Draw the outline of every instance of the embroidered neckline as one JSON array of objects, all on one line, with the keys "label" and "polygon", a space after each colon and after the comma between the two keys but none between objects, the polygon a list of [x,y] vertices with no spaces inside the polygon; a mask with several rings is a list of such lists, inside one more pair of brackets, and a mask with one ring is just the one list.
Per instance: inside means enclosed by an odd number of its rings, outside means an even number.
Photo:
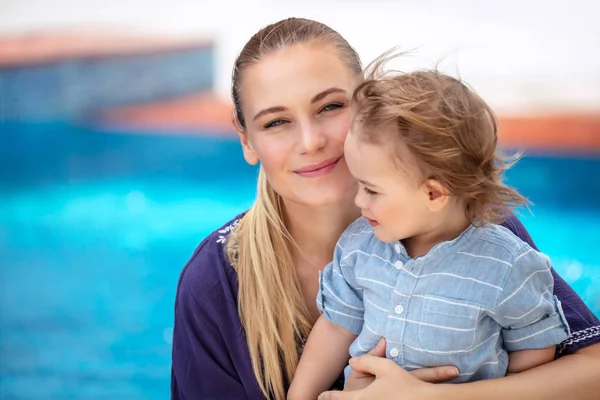
[{"label": "embroidered neckline", "polygon": [[224,244],[231,233],[239,223],[241,219],[242,218],[239,218],[235,220],[230,224],[223,228],[219,230],[218,231],[219,234],[216,240],[217,243],[221,243]]}]

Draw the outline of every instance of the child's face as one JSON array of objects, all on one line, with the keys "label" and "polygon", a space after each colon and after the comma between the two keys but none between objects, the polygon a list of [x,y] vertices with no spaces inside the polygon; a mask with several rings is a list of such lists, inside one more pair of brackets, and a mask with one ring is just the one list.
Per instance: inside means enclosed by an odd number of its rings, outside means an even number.
[{"label": "child's face", "polygon": [[[359,133],[353,132],[348,135],[345,142],[345,156],[350,172],[359,183],[358,192],[355,199],[355,203],[361,210],[363,215],[373,226],[376,237],[383,242],[390,242],[406,239],[423,233],[427,226],[427,221],[431,218],[431,214],[427,206],[428,196],[419,181],[419,173],[412,157],[407,151],[400,168],[399,163],[394,161],[394,153],[391,148],[396,148],[397,144],[373,144],[367,143],[359,138]],[[395,129],[391,127],[383,129]]]}]

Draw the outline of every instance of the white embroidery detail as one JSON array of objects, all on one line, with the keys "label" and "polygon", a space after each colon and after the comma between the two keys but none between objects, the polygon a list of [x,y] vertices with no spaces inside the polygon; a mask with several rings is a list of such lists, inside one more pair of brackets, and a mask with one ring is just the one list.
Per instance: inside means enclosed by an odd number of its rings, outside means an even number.
[{"label": "white embroidery detail", "polygon": [[224,243],[226,241],[226,237],[224,236],[222,236],[220,235],[217,240],[216,242],[219,243]]},{"label": "white embroidery detail", "polygon": [[574,344],[600,335],[600,326],[593,326],[595,327],[590,327],[580,331],[572,332],[571,336],[560,344],[558,348],[558,355],[563,353],[567,347]]},{"label": "white embroidery detail", "polygon": [[233,230],[237,226],[241,219],[237,218],[239,219],[234,220],[231,224],[227,226],[222,229],[218,230],[219,235],[216,241],[218,243],[225,243],[229,235]]}]

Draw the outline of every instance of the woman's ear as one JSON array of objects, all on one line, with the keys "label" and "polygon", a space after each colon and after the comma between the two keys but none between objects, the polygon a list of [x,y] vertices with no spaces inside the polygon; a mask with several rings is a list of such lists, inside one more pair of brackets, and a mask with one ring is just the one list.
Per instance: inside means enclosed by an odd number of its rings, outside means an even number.
[{"label": "woman's ear", "polygon": [[243,132],[238,132],[238,133],[242,147],[244,157],[248,164],[252,165],[256,165],[259,161],[258,157],[254,151],[251,144],[248,140],[247,134]]},{"label": "woman's ear", "polygon": [[238,120],[234,109],[232,117],[232,122],[235,129],[240,139],[240,143],[241,143],[245,160],[251,165],[256,165],[259,161],[258,157],[254,151],[250,142],[249,142],[247,133]]},{"label": "woman's ear", "polygon": [[437,212],[443,209],[448,202],[450,198],[449,194],[445,187],[437,179],[431,178],[426,180],[423,184],[422,188],[426,197],[429,210],[433,212]]}]

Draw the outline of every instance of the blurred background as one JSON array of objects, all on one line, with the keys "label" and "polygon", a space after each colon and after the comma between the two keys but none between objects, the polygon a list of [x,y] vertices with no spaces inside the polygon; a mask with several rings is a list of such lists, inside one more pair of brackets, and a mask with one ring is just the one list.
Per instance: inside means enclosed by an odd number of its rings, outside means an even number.
[{"label": "blurred background", "polygon": [[586,1],[497,0],[429,1],[306,0],[302,1],[82,0],[0,0],[0,399],[168,399],[174,296],[180,270],[204,236],[253,204],[256,169],[246,165],[230,125],[229,85],[233,60],[248,38],[264,25],[289,16],[309,17],[327,23],[347,38],[366,63],[393,46],[418,49],[418,56],[404,59],[401,68],[428,67],[443,59],[443,68],[460,75],[498,110],[503,147],[525,151],[526,156],[507,176],[508,181],[534,202],[533,214],[524,211],[520,216],[539,247],[551,257],[555,267],[596,314],[600,315],[600,45],[599,3]]}]

